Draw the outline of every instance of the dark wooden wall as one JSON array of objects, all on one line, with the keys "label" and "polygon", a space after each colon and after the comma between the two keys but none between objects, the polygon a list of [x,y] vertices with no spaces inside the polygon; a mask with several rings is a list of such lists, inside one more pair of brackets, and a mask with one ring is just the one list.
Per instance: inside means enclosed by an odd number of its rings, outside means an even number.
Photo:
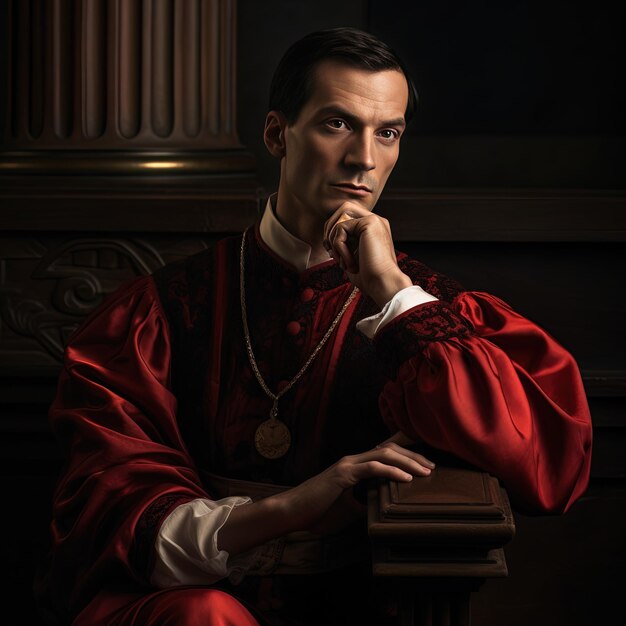
[{"label": "dark wooden wall", "polygon": [[[415,74],[422,101],[417,118],[403,141],[401,160],[379,208],[391,221],[399,247],[463,282],[468,288],[495,293],[546,328],[575,354],[583,372],[594,419],[594,456],[590,489],[566,516],[558,517],[517,517],[517,536],[507,549],[510,578],[487,583],[474,602],[474,623],[484,626],[626,624],[624,605],[626,542],[626,297],[623,282],[626,230],[624,106],[624,8],[621,2],[455,2],[239,0],[236,10],[236,136],[227,133],[209,146],[155,140],[132,146],[106,139],[123,166],[116,170],[94,143],[42,145],[34,138],[12,136],[11,109],[15,101],[9,65],[17,50],[2,45],[10,39],[9,0],[0,0],[0,119],[4,150],[0,155],[0,481],[4,504],[0,528],[2,561],[11,574],[3,592],[3,624],[35,624],[29,585],[44,545],[50,495],[61,460],[46,422],[64,339],[88,311],[120,282],[201,248],[226,233],[239,231],[254,218],[265,194],[277,185],[277,167],[263,146],[261,136],[271,72],[286,46],[312,29],[348,24],[373,30],[398,48]],[[137,173],[156,147],[171,150],[186,164],[182,172]],[[107,12],[116,1],[94,3]],[[26,3],[36,12],[43,2]]]}]

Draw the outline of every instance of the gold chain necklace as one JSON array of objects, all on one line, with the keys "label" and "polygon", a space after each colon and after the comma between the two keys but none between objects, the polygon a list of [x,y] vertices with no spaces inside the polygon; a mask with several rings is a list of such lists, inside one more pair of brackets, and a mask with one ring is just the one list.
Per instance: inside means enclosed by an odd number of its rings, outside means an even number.
[{"label": "gold chain necklace", "polygon": [[269,388],[260,373],[252,347],[247,317],[245,293],[245,243],[247,228],[242,237],[240,256],[240,295],[241,311],[245,342],[249,361],[256,378],[264,392],[274,401],[269,418],[260,424],[255,433],[255,447],[262,456],[269,459],[281,458],[289,449],[291,442],[291,435],[287,426],[282,422],[278,420],[278,403],[281,397],[295,385],[316,357],[329,338],[359,290],[355,286],[323,337],[314,349],[302,367],[290,382],[277,393],[273,393]]}]

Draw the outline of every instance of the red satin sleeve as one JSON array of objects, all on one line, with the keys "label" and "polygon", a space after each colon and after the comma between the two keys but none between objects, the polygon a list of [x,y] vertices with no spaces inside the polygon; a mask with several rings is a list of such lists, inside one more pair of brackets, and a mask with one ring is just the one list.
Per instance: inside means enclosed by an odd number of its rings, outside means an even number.
[{"label": "red satin sleeve", "polygon": [[47,593],[61,609],[73,614],[110,580],[145,582],[139,536],[154,526],[178,504],[199,497],[207,497],[181,439],[176,423],[176,401],[169,388],[170,346],[167,324],[151,277],[137,280],[110,298],[73,336],[67,348],[57,394],[50,412],[51,424],[64,450],[67,463],[54,496],[52,534],[53,544],[48,568]]},{"label": "red satin sleeve", "polygon": [[498,477],[506,487],[516,509],[528,512],[564,512],[585,491],[589,478],[592,432],[589,411],[579,371],[571,355],[547,333],[511,309],[506,303],[488,294],[463,292],[449,305],[437,302],[412,309],[386,326],[376,339],[380,350],[396,359],[396,376],[384,388],[379,402],[383,417],[391,428],[454,455]]}]

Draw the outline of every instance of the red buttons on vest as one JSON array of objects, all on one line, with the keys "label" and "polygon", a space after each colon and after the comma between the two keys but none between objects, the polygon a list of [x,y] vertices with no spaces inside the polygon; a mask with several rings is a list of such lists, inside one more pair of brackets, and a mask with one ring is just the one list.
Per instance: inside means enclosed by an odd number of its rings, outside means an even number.
[{"label": "red buttons on vest", "polygon": [[286,330],[288,334],[293,336],[297,335],[300,331],[301,327],[300,323],[296,321],[292,321],[287,324]]},{"label": "red buttons on vest", "polygon": [[312,300],[315,294],[315,293],[312,288],[305,288],[302,292],[300,297],[302,302],[306,303]]}]

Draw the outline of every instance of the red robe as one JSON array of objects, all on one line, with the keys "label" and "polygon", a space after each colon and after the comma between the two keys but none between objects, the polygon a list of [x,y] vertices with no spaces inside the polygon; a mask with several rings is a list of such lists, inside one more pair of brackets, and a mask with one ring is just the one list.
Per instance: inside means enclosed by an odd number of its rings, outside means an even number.
[{"label": "red robe", "polygon": [[[279,402],[279,416],[290,428],[293,446],[284,458],[269,461],[256,453],[253,442],[255,428],[269,416],[272,402],[261,389],[250,368],[245,351],[239,301],[239,236],[222,241],[213,249],[139,279],[117,292],[71,338],[50,417],[69,461],[55,493],[52,549],[43,588],[57,610],[72,616],[84,609],[81,624],[115,623],[110,611],[132,614],[152,598],[148,580],[154,539],[163,520],[178,504],[200,497],[210,497],[199,478],[202,470],[250,480],[296,485],[346,455],[367,450],[397,430],[497,476],[507,489],[515,508],[529,512],[563,512],[584,492],[588,481],[591,451],[591,422],[576,362],[552,337],[492,295],[464,291],[457,283],[400,254],[399,267],[439,301],[420,305],[393,320],[370,341],[354,328],[357,321],[378,311],[374,303],[362,293],[352,302],[329,340],[302,378]],[[299,273],[264,246],[257,229],[248,233],[246,286],[249,325],[258,365],[270,389],[277,390],[298,371],[353,289],[334,260]]]}]

